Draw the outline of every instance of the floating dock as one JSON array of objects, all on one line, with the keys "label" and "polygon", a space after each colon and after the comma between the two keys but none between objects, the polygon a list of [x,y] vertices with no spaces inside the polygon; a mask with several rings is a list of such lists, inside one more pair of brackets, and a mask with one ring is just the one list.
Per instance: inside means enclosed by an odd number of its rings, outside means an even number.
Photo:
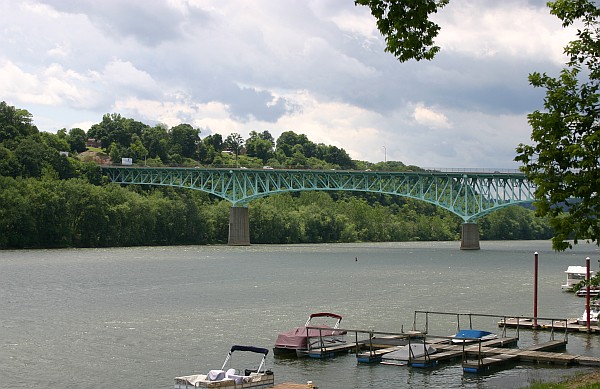
[{"label": "floating dock", "polygon": [[[520,360],[532,362],[538,362],[568,364],[567,361],[571,361],[576,357],[561,353],[553,353],[548,351],[564,348],[568,344],[566,340],[554,340],[544,343],[531,346],[523,349],[507,348],[497,348],[482,346],[477,349],[471,347],[465,352],[462,366],[465,373],[478,373],[487,371],[499,365],[509,362],[516,362]],[[475,360],[469,359],[469,356],[477,358]]]},{"label": "floating dock", "polygon": [[[454,363],[461,361],[464,373],[478,374],[495,368],[499,369],[509,367],[515,363],[525,362],[569,365],[592,366],[600,367],[600,358],[569,354],[557,350],[566,348],[568,331],[587,332],[587,326],[578,325],[575,319],[564,319],[517,317],[510,317],[503,315],[449,313],[441,312],[416,311],[412,331],[396,333],[379,332],[371,330],[339,329],[341,331],[346,331],[349,337],[354,334],[355,340],[342,345],[314,348],[306,353],[312,358],[329,358],[341,353],[355,352],[358,363],[381,363],[384,355],[416,342],[430,344],[436,349],[435,353],[409,360],[406,365],[415,368],[432,368],[443,362]],[[456,316],[456,323],[460,326],[461,316],[468,316],[469,328],[472,328],[472,320],[478,316],[500,318],[498,325],[503,328],[502,334],[495,339],[464,344],[452,343],[450,336],[439,336],[428,334],[429,317],[436,314]],[[550,330],[550,337],[548,341],[521,349],[517,347],[520,329],[535,329]],[[417,314],[425,314],[425,330],[421,331],[416,330]],[[506,336],[507,328],[517,329],[514,337]],[[591,326],[590,333],[600,333],[599,326]],[[564,333],[564,339],[554,340],[555,333]]]},{"label": "floating dock", "polygon": [[357,345],[361,347],[358,350],[363,352],[357,352],[356,355],[358,363],[380,363],[383,355],[397,350],[401,347],[416,341],[420,343],[423,342],[426,335],[418,331],[410,331],[410,332],[398,334],[388,334],[371,332],[368,340],[357,342]]},{"label": "floating dock", "polygon": [[[498,322],[499,327],[513,328],[526,329],[563,331],[574,332],[588,332],[587,326],[585,325],[578,324],[577,319],[540,319],[534,320],[533,318],[515,317],[509,317],[511,318],[506,318]],[[590,325],[589,333],[600,334],[600,327],[597,325]]]},{"label": "floating dock", "polygon": [[[422,338],[424,334],[417,331],[412,331],[400,333],[376,332],[371,330],[339,329],[342,331],[346,331],[348,334],[355,333],[355,341],[331,346],[316,347],[305,352],[309,357],[321,359],[334,357],[339,354],[346,353],[353,351],[358,355],[363,355],[370,353],[379,355],[385,353],[380,350],[387,348],[395,349],[396,346],[406,345],[412,339]],[[361,353],[362,350],[370,350],[365,353]],[[360,334],[364,337],[359,339]],[[316,342],[320,344],[325,342]]]},{"label": "floating dock", "polygon": [[351,352],[349,351],[358,347],[353,343],[346,343],[348,344],[343,344],[312,349],[306,352],[309,357],[314,358],[320,359],[331,358],[338,354]]},{"label": "floating dock", "polygon": [[425,357],[416,358],[410,361],[409,365],[413,367],[424,368],[436,367],[440,362],[450,362],[454,360],[460,359],[464,360],[469,355],[477,354],[480,349],[490,349],[507,350],[508,347],[517,346],[518,338],[512,337],[501,337],[496,339],[463,345],[461,344],[453,344],[448,342],[444,343],[432,343],[438,352]]}]

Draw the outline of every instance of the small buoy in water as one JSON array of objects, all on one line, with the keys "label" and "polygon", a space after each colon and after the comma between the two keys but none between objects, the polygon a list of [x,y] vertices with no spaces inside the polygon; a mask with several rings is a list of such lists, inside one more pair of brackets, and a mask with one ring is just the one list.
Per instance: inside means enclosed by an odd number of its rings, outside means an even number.
[{"label": "small buoy in water", "polygon": [[355,261],[358,261],[357,257],[355,257]]}]

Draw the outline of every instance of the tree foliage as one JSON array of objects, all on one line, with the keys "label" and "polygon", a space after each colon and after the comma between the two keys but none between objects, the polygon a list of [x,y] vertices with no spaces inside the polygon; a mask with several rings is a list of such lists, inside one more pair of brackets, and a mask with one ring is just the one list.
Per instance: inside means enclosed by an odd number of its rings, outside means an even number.
[{"label": "tree foliage", "polygon": [[[598,81],[600,77],[600,33],[598,21],[600,10],[597,1],[585,0],[559,0],[547,3],[551,13],[562,20],[564,28],[578,23],[577,39],[569,43],[564,49],[570,60],[558,77],[552,77],[544,73],[533,73],[528,77],[532,86],[547,89],[543,111],[536,111],[527,116],[533,131],[531,137],[535,145],[518,145],[516,160],[524,164],[523,170],[531,181],[537,184],[536,199],[537,215],[549,217],[549,222],[554,229],[553,247],[560,251],[572,246],[568,240],[573,239],[575,243],[582,239],[600,243],[600,198],[597,191],[600,186],[600,145]],[[430,20],[430,16],[446,5],[449,0],[355,0],[355,4],[369,6],[371,13],[377,20],[377,27],[386,40],[386,51],[390,52],[402,62],[409,60],[432,59],[440,49],[432,43],[441,28]]]},{"label": "tree foliage", "polygon": [[384,37],[386,42],[386,51],[392,53],[401,63],[413,59],[418,61],[424,59],[431,60],[439,52],[440,48],[434,45],[434,39],[438,35],[440,27],[429,19],[429,16],[448,4],[449,0],[355,0],[355,4],[369,6],[372,15],[377,19],[377,28]]},{"label": "tree foliage", "polygon": [[196,153],[196,146],[200,140],[199,135],[200,131],[189,124],[181,124],[174,127],[170,130],[171,147],[170,148],[171,153],[180,155],[186,158],[194,158]]},{"label": "tree foliage", "polygon": [[88,132],[89,137],[101,141],[103,148],[107,148],[114,143],[115,143],[124,147],[129,147],[132,141],[133,135],[141,136],[142,132],[149,126],[135,120],[122,117],[120,114],[106,114],[100,123],[93,125]]},{"label": "tree foliage", "polygon": [[516,240],[539,239],[551,239],[553,231],[545,218],[541,218],[535,217],[535,212],[529,209],[519,206],[511,206],[499,210],[488,215],[478,221],[480,229],[481,238],[485,240]]},{"label": "tree foliage", "polygon": [[87,135],[83,129],[77,128],[72,128],[69,132],[66,138],[69,145],[71,151],[79,153],[86,151],[87,147],[86,148]]},{"label": "tree foliage", "polygon": [[235,157],[236,167],[238,164],[238,157],[242,150],[244,143],[244,139],[240,134],[236,133],[231,133],[233,134],[228,135],[224,142],[226,149],[231,152],[234,153]]},{"label": "tree foliage", "polygon": [[275,142],[272,136],[268,131],[264,131],[260,133],[256,131],[251,131],[249,139],[245,142],[246,150],[246,154],[251,157],[255,157],[260,159],[263,164],[266,164],[269,159],[273,157],[274,153]]},{"label": "tree foliage", "polygon": [[228,202],[224,201],[211,201],[206,194],[199,192],[167,190],[136,191],[114,185],[96,186],[82,179],[62,180],[0,177],[0,248],[50,247],[92,247],[224,243],[227,239]]},{"label": "tree foliage", "polygon": [[550,222],[555,232],[553,247],[560,251],[573,246],[568,240],[573,239],[575,244],[580,240],[589,240],[600,245],[600,199],[599,195],[600,181],[600,101],[599,93],[600,59],[600,9],[596,3],[585,0],[561,0],[548,4],[552,13],[563,21],[563,26],[569,26],[579,20],[583,26],[577,33],[577,39],[569,43],[565,50],[570,59],[558,77],[533,72],[528,79],[534,87],[546,89],[543,111],[538,110],[527,116],[531,126],[533,145],[519,144],[516,160],[523,163],[523,170],[529,179],[538,186],[535,192],[537,215],[550,217]]},{"label": "tree foliage", "polygon": [[[144,245],[214,244],[227,243],[230,203],[202,192],[178,188],[131,186],[122,187],[107,183],[98,164],[77,158],[76,153],[87,137],[81,129],[61,130],[56,134],[41,132],[31,126],[31,114],[6,106],[7,112],[22,112],[20,118],[23,131],[4,132],[11,135],[0,143],[0,248],[96,247]],[[396,196],[369,193],[328,191],[287,193],[255,200],[250,205],[250,234],[253,243],[328,243],[366,241],[455,240],[459,238],[461,220],[449,212],[426,203]],[[117,115],[105,115],[92,133],[112,142],[105,149],[115,162],[124,157],[134,157],[134,163],[166,164],[187,162],[234,166],[234,153],[222,153],[227,148],[239,152],[239,163],[243,166],[259,168],[266,162],[274,166],[321,169],[367,167],[366,163],[352,160],[343,148],[311,142],[306,135],[287,130],[276,141],[268,131],[252,132],[245,143],[239,134],[233,134],[224,141],[221,135],[213,134],[200,139],[199,130],[189,125],[179,125],[169,129],[163,125],[151,127]],[[508,214],[485,223],[484,238],[494,239],[495,226],[509,226],[515,232],[508,238],[533,239],[541,236],[532,226],[531,214]],[[368,166],[381,170],[419,170],[414,166],[407,166],[400,162],[391,161]],[[0,129],[10,127],[0,120]],[[64,155],[69,150],[75,154]]]}]

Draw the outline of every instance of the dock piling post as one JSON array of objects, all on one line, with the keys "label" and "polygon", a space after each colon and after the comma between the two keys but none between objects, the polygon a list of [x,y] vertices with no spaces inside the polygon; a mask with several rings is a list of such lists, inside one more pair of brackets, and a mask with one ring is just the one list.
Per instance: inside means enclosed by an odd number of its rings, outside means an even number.
[{"label": "dock piling post", "polygon": [[534,255],[534,300],[533,311],[534,321],[533,325],[534,329],[537,328],[537,317],[538,287],[538,252],[535,252]]},{"label": "dock piling post", "polygon": [[587,327],[587,332],[590,333],[590,257],[588,257],[590,256],[586,257],[586,302],[587,322],[586,329]]}]

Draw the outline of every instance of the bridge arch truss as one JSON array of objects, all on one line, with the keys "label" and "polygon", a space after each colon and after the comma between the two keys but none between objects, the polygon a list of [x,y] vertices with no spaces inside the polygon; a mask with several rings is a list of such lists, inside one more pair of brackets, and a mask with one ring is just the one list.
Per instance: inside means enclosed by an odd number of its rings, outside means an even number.
[{"label": "bridge arch truss", "polygon": [[285,192],[308,191],[349,191],[379,193],[402,196],[427,202],[446,209],[460,217],[465,222],[472,222],[489,213],[504,207],[534,201],[534,188],[522,173],[443,172],[438,171],[396,172],[297,170],[176,168],[156,167],[123,167],[109,166],[102,169],[112,183],[127,184],[169,186],[199,190],[230,201],[234,207],[246,207],[249,202],[258,198]]}]

